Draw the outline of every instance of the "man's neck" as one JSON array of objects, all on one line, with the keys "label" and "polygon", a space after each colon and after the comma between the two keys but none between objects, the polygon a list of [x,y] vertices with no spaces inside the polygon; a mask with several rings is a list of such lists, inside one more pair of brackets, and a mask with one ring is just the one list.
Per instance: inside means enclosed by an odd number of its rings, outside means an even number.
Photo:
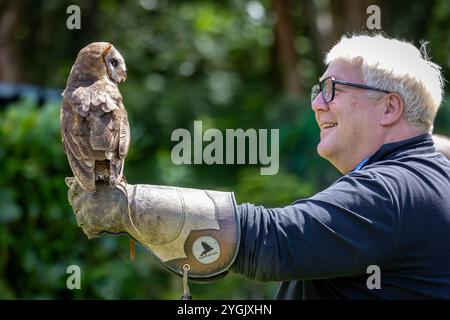
[{"label": "man's neck", "polygon": [[343,174],[346,174],[352,171],[363,161],[371,156],[385,144],[397,142],[409,139],[425,133],[426,131],[415,128],[409,125],[402,126],[398,126],[395,130],[389,130],[377,140],[379,143],[372,143],[370,149],[364,151],[359,154],[345,167],[337,169]]},{"label": "man's neck", "polygon": [[404,125],[397,130],[388,131],[384,137],[382,145],[384,144],[396,142],[405,140],[427,133],[426,131],[408,125]]}]

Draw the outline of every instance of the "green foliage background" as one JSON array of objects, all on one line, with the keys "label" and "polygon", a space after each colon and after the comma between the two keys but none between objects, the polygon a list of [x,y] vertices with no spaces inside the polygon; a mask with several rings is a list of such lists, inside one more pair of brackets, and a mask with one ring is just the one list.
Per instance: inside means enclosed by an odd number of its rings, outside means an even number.
[{"label": "green foliage background", "polygon": [[[27,2],[26,18],[17,33],[25,79],[37,85],[62,89],[78,50],[89,42],[100,40],[113,42],[127,61],[129,80],[120,86],[132,129],[132,142],[126,165],[125,173],[130,183],[146,183],[234,191],[239,203],[248,202],[270,206],[284,206],[299,198],[308,197],[326,186],[338,177],[338,172],[314,152],[319,133],[307,96],[298,98],[287,94],[277,85],[272,72],[273,20],[268,0],[261,3],[267,11],[262,19],[252,19],[248,13],[248,1],[228,1],[220,4],[207,1],[157,1],[157,10],[144,10],[152,1],[130,1],[96,1],[78,1],[83,13],[82,31],[70,31],[65,28],[67,3],[63,1],[39,1]],[[59,103],[52,103],[39,107],[35,101],[23,100],[0,109],[0,299],[179,299],[181,292],[181,280],[167,271],[140,246],[137,251],[137,260],[133,265],[128,259],[128,238],[105,236],[90,242],[79,229],[67,201],[64,177],[72,176],[62,148],[59,127]],[[259,166],[239,165],[173,165],[169,155],[175,143],[170,141],[171,132],[178,127],[192,130],[194,120],[203,120],[203,128],[280,128],[280,172],[274,176],[260,176]],[[450,7],[447,1],[435,1],[431,19],[424,21],[426,28],[410,30],[402,26],[418,17],[400,13],[397,25],[393,22],[392,35],[430,41],[431,56],[442,66],[445,75],[449,74],[449,27]],[[238,275],[229,275],[225,279],[208,284],[192,284],[193,297],[197,299],[269,299],[275,296],[277,284],[252,282]],[[302,12],[295,15],[297,53],[302,67],[298,72],[306,87],[311,86],[324,69],[314,52],[312,37],[301,23]],[[66,289],[67,267],[72,264],[79,265],[82,271],[82,290]],[[450,107],[447,99],[438,116],[436,131],[450,136]],[[417,6],[425,1],[410,1]]]}]

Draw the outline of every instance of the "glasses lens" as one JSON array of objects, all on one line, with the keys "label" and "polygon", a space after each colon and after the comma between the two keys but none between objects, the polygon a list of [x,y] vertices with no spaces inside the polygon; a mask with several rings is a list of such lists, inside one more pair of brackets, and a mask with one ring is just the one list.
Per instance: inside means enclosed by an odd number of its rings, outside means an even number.
[{"label": "glasses lens", "polygon": [[320,86],[321,85],[317,84],[313,86],[311,90],[311,101],[312,103],[320,92]]},{"label": "glasses lens", "polygon": [[326,78],[322,83],[322,92],[324,100],[327,103],[331,101],[332,100],[333,92],[333,83],[332,78]]}]

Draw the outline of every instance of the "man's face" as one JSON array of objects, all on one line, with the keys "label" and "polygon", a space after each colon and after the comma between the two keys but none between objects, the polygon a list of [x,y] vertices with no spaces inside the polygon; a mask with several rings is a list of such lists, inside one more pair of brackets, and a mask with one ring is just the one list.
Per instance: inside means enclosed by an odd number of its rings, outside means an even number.
[{"label": "man's face", "polygon": [[[320,156],[330,161],[341,173],[349,173],[357,164],[376,150],[382,145],[378,141],[380,130],[378,124],[381,108],[377,108],[378,100],[367,96],[367,90],[336,84],[334,99],[329,103],[325,103],[320,93],[312,103],[312,108],[315,113],[316,120],[320,128],[320,141],[316,149]],[[332,77],[338,80],[362,84],[364,83],[361,67],[339,60],[331,63],[321,79]]]}]

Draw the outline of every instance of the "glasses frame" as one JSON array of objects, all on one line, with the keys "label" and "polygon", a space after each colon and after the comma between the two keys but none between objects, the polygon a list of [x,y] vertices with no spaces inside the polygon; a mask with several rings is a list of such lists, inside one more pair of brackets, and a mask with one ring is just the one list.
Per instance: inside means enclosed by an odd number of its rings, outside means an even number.
[{"label": "glasses frame", "polygon": [[[381,92],[386,93],[393,93],[391,92],[386,90],[373,87],[362,84],[355,83],[344,81],[337,80],[333,77],[327,77],[319,82],[319,83],[313,86],[311,92],[311,102],[320,94],[318,93],[322,93],[322,97],[325,103],[329,103],[333,101],[335,96],[335,88],[336,84],[344,85],[353,87],[363,89]],[[325,98],[323,91],[323,86],[324,82],[327,81],[327,80],[331,78],[332,82],[332,93],[331,98],[328,102]],[[313,92],[315,92],[317,86],[319,90],[315,96],[313,98]]]}]

